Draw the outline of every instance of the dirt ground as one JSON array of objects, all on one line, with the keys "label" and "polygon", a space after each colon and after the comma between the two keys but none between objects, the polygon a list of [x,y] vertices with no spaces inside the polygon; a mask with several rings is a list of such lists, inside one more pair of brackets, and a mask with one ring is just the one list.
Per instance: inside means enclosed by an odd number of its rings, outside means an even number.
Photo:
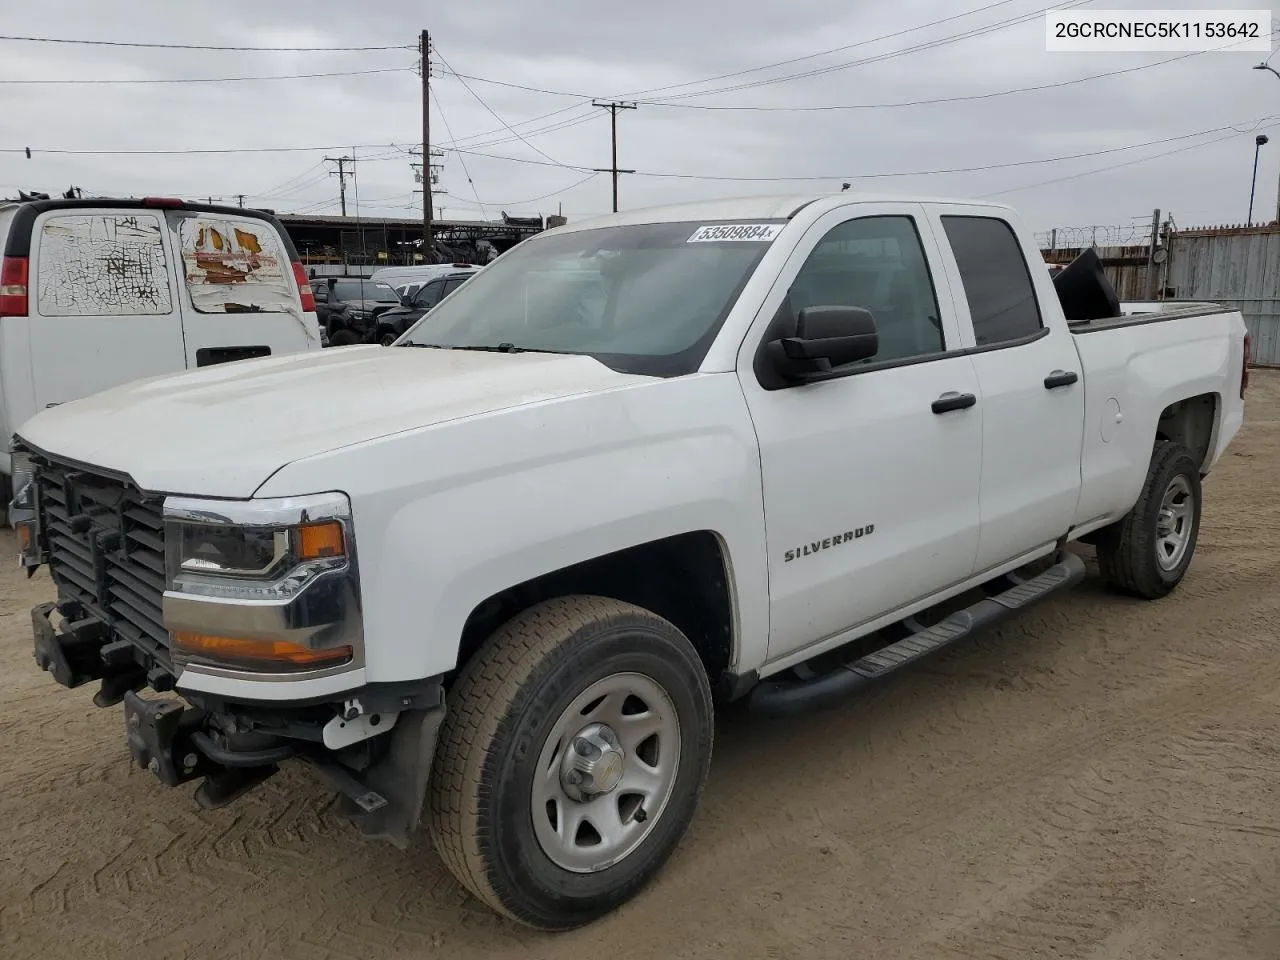
[{"label": "dirt ground", "polygon": [[[497,918],[461,892],[422,836],[408,853],[362,842],[328,811],[330,795],[301,770],[288,770],[257,792],[223,811],[201,812],[187,787],[171,791],[127,762],[121,710],[92,707],[92,686],[65,692],[34,667],[27,610],[53,593],[45,576],[26,582],[6,559],[0,577],[0,956],[7,958],[407,958],[411,957],[630,958],[1088,958],[1092,960],[1280,958],[1280,498],[1280,373],[1254,372],[1247,426],[1208,482],[1200,546],[1188,578],[1172,597],[1152,605],[1111,595],[1095,580],[1008,625],[935,658],[830,712],[779,723],[732,714],[721,718],[712,775],[698,819],[678,854],[650,889],[618,913],[586,929],[558,936],[539,935]],[[0,557],[14,556],[14,540],[0,535]]]}]

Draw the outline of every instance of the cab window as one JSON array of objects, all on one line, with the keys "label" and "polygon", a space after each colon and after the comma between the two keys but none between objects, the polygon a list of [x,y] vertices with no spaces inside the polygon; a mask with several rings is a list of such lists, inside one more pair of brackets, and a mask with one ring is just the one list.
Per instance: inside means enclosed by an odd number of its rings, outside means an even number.
[{"label": "cab window", "polygon": [[831,229],[812,251],[792,285],[788,296],[791,310],[796,313],[808,306],[838,306],[859,307],[870,311],[875,320],[879,341],[878,354],[863,363],[876,363],[944,352],[945,345],[935,291],[914,220],[907,216],[872,216],[846,221]]}]

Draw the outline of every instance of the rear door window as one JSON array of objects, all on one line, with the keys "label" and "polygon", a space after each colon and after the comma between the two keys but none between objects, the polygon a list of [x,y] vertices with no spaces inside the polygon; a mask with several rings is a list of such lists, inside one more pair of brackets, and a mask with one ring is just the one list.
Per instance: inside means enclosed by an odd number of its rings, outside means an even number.
[{"label": "rear door window", "polygon": [[266,221],[213,214],[182,216],[177,230],[185,278],[194,308],[200,313],[299,312],[301,307],[293,287],[290,264],[276,230]]},{"label": "rear door window", "polygon": [[943,216],[941,220],[956,259],[970,312],[977,346],[987,346],[1018,340],[1039,332],[1043,325],[1026,259],[1016,237],[1008,223],[998,218],[971,216]]},{"label": "rear door window", "polygon": [[66,214],[49,216],[40,231],[37,266],[37,306],[41,316],[113,316],[164,315],[172,313],[172,292],[160,218],[155,213],[120,213],[104,214]]}]

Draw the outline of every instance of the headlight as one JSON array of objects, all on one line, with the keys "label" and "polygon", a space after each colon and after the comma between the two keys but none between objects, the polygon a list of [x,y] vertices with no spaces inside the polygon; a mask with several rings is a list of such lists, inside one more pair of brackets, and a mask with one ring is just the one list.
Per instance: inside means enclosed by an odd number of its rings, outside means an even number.
[{"label": "headlight", "polygon": [[164,619],[172,637],[177,661],[251,672],[290,672],[358,666],[362,646],[357,581],[349,501],[337,493],[270,500],[216,501],[169,497],[165,502],[167,588],[164,599]]}]

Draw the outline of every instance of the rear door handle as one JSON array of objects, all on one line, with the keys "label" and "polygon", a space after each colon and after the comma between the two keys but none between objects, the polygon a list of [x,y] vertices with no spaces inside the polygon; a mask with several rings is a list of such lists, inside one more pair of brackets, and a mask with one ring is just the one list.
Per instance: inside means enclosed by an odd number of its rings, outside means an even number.
[{"label": "rear door handle", "polygon": [[969,393],[964,394],[952,392],[942,395],[932,403],[931,408],[934,414],[940,414],[951,411],[969,408],[975,405],[977,401],[976,395]]},{"label": "rear door handle", "polygon": [[1044,380],[1044,387],[1047,389],[1053,389],[1074,384],[1078,381],[1078,374],[1073,371],[1054,370]]}]

